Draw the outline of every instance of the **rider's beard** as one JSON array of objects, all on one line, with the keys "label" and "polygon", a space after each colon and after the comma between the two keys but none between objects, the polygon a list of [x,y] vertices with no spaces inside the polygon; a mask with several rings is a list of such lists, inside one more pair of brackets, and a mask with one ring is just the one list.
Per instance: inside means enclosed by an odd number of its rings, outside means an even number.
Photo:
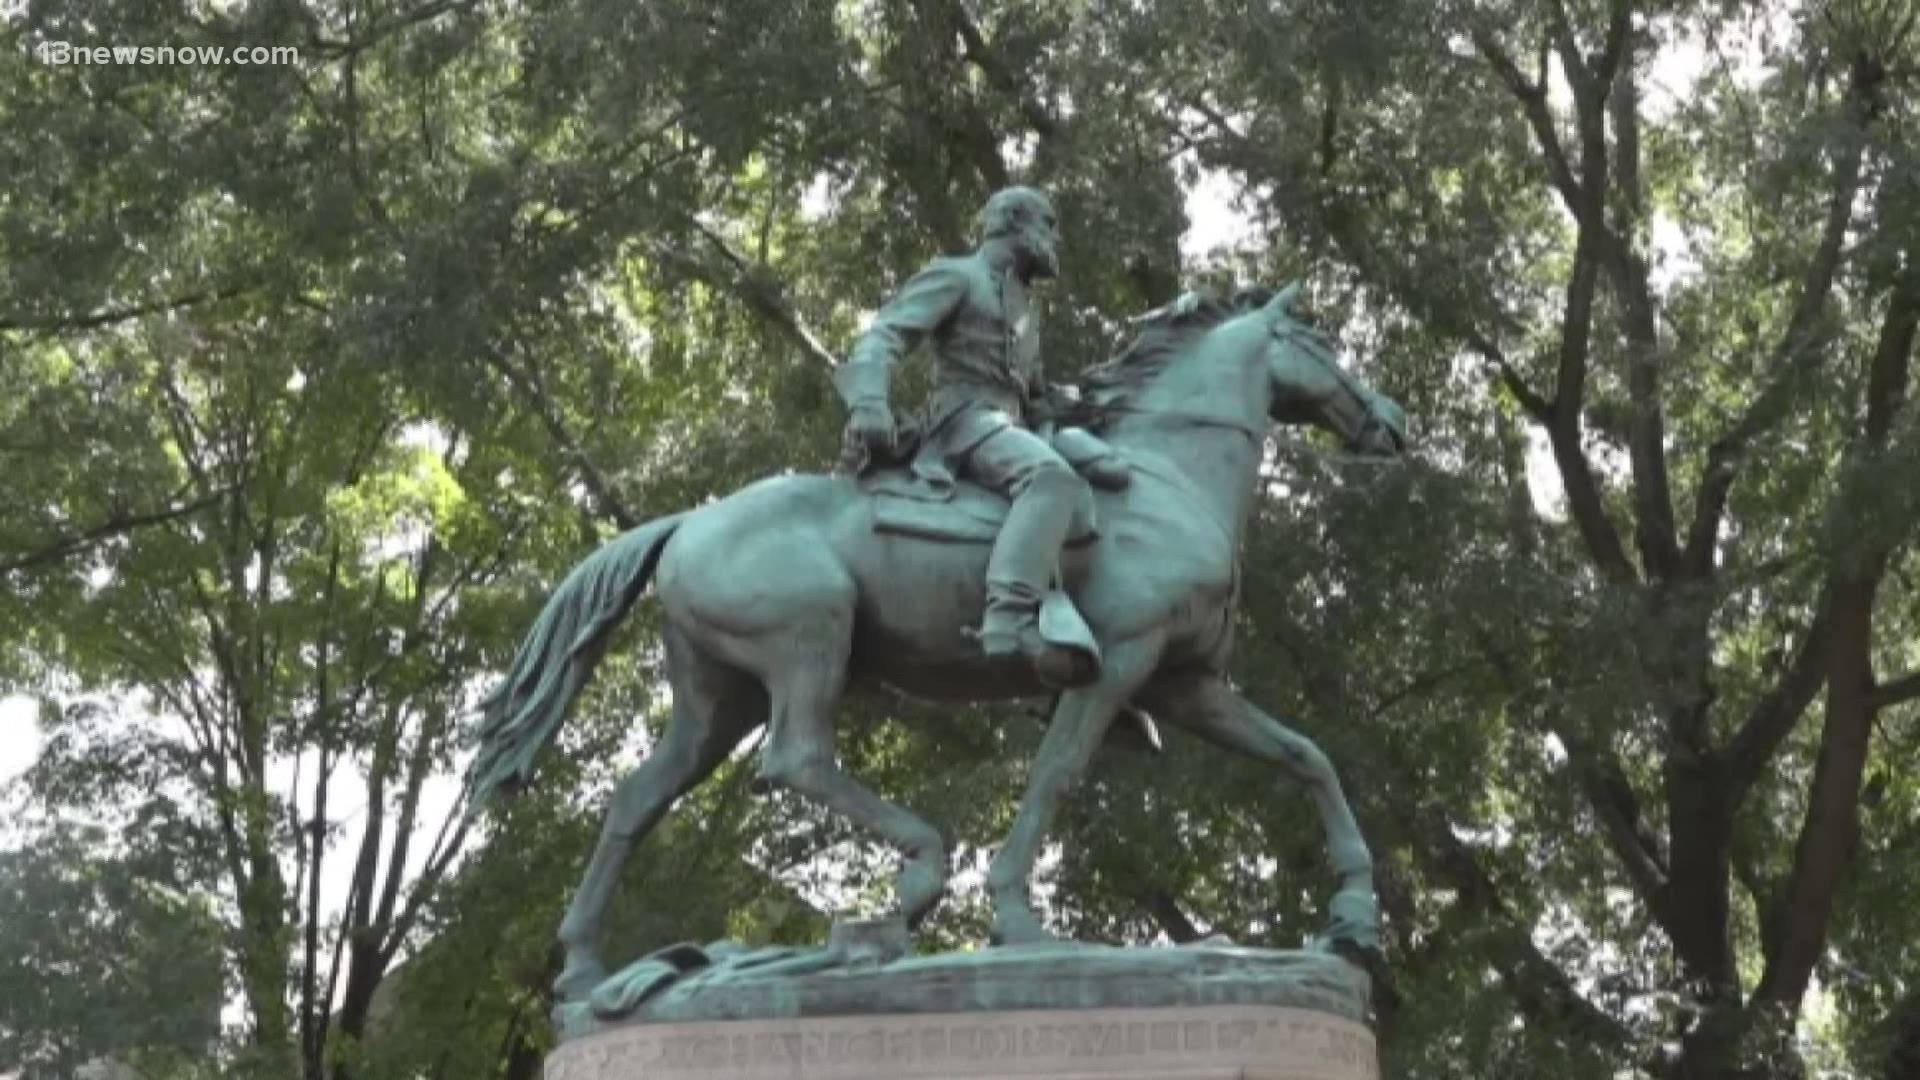
[{"label": "rider's beard", "polygon": [[1038,230],[1030,230],[1026,239],[1026,243],[1032,275],[1036,277],[1056,277],[1059,272],[1057,246]]}]

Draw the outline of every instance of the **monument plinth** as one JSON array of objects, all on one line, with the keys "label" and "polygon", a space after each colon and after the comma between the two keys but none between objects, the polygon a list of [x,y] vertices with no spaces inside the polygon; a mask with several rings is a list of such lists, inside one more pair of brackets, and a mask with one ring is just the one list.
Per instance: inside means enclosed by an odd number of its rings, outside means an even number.
[{"label": "monument plinth", "polygon": [[590,1005],[564,1006],[558,1015],[563,1043],[548,1059],[546,1080],[923,1080],[1156,1078],[1160,1080],[1379,1080],[1374,1040],[1366,1025],[1368,978],[1361,970],[1332,954],[1242,948],[1212,943],[1174,948],[1120,948],[1075,944],[1021,947],[833,967],[827,950],[664,950],[608,981]]}]

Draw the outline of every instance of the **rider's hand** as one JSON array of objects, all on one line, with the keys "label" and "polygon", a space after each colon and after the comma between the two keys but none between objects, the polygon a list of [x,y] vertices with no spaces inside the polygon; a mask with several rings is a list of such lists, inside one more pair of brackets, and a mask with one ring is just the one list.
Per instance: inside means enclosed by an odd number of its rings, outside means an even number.
[{"label": "rider's hand", "polygon": [[853,408],[846,427],[849,440],[871,452],[882,453],[891,453],[896,449],[897,430],[894,416],[890,407],[879,403],[864,403]]}]

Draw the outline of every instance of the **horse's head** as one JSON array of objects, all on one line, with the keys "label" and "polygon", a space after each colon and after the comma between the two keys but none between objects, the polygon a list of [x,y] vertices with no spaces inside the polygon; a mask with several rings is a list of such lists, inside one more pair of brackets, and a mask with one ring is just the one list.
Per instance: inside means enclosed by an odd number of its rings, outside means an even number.
[{"label": "horse's head", "polygon": [[1265,319],[1271,341],[1265,356],[1271,397],[1267,414],[1278,423],[1307,423],[1333,433],[1351,452],[1374,457],[1396,457],[1404,451],[1407,439],[1405,413],[1398,403],[1368,386],[1339,364],[1332,341],[1293,315],[1292,306],[1299,292],[1298,283],[1288,286],[1261,307],[1255,317]]},{"label": "horse's head", "polygon": [[1335,435],[1351,452],[1389,458],[1401,454],[1406,442],[1405,416],[1398,403],[1370,388],[1339,364],[1331,341],[1292,314],[1297,284],[1277,293],[1245,289],[1228,302],[1194,292],[1140,319],[1141,333],[1115,360],[1086,372],[1080,380],[1083,420],[1123,437],[1129,429],[1171,424],[1235,428],[1260,441],[1270,422],[1315,425]]}]

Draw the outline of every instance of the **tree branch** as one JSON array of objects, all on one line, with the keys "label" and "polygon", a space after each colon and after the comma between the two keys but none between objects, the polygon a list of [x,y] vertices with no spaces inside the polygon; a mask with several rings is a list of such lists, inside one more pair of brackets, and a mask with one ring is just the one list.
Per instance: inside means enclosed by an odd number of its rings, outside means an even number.
[{"label": "tree branch", "polygon": [[1582,199],[1580,181],[1575,177],[1558,133],[1548,102],[1544,85],[1527,78],[1510,56],[1489,31],[1481,29],[1473,32],[1470,40],[1521,104],[1526,119],[1532,129],[1551,182],[1566,206],[1578,215]]},{"label": "tree branch", "polygon": [[1756,702],[1725,751],[1731,796],[1737,806],[1818,694],[1826,671],[1831,622],[1828,597],[1824,588],[1815,608],[1817,614],[1803,636],[1791,662],[1771,690]]},{"label": "tree branch", "polygon": [[1920,671],[1915,671],[1892,680],[1879,682],[1872,691],[1870,699],[1875,710],[1883,710],[1915,699],[1920,697]]},{"label": "tree branch", "polygon": [[[1581,107],[1581,176],[1575,177],[1556,129],[1543,85],[1528,79],[1490,32],[1480,28],[1471,34],[1476,48],[1514,94],[1532,128],[1552,184],[1579,224],[1574,264],[1567,286],[1555,387],[1548,431],[1570,510],[1588,552],[1606,578],[1617,583],[1633,582],[1636,577],[1614,524],[1605,511],[1596,478],[1582,446],[1580,420],[1590,353],[1594,297],[1601,263],[1610,246],[1603,214],[1607,164],[1604,131],[1604,97],[1596,102],[1575,92]],[[1589,77],[1576,46],[1567,60],[1571,30],[1561,26],[1563,61],[1571,79]]]},{"label": "tree branch", "polygon": [[1593,67],[1595,81],[1603,89],[1612,84],[1617,74],[1631,67],[1632,15],[1635,4],[1630,0],[1613,0],[1609,7],[1608,24],[1600,53],[1595,60]]},{"label": "tree branch", "polygon": [[1187,944],[1201,939],[1204,935],[1181,908],[1173,894],[1163,887],[1153,884],[1140,900],[1155,922],[1175,945]]},{"label": "tree branch", "polygon": [[1014,100],[1030,128],[1042,138],[1052,138],[1059,131],[1059,122],[1043,104],[1029,95],[1009,68],[1001,60],[959,0],[949,0],[949,8],[965,48],[963,58],[978,68],[996,88]]},{"label": "tree branch", "polygon": [[[1550,730],[1560,739],[1577,782],[1601,826],[1604,840],[1623,864],[1638,895],[1658,919],[1664,912],[1663,901],[1668,875],[1656,840],[1644,824],[1636,794],[1617,757],[1610,750],[1561,723],[1550,723]],[[1518,693],[1523,681],[1509,658],[1482,629],[1473,634],[1484,656],[1509,692]]]},{"label": "tree branch", "polygon": [[1581,419],[1591,338],[1592,308],[1599,267],[1599,236],[1583,225],[1567,290],[1551,418],[1548,426],[1549,442],[1559,469],[1570,510],[1588,552],[1604,577],[1617,584],[1633,583],[1637,578],[1614,524],[1605,509],[1597,479],[1582,444]]},{"label": "tree branch", "polygon": [[1561,739],[1566,748],[1577,780],[1599,822],[1609,847],[1619,858],[1640,898],[1663,924],[1667,921],[1666,899],[1669,876],[1655,837],[1647,828],[1639,808],[1639,800],[1618,759],[1610,750],[1596,746],[1588,739],[1569,739],[1569,733],[1561,729]]},{"label": "tree branch", "polygon": [[839,363],[834,355],[805,324],[786,297],[785,292],[769,268],[750,260],[709,227],[695,219],[689,219],[690,223],[721,255],[734,271],[730,276],[707,271],[702,277],[731,291],[797,344],[807,356],[830,370]]},{"label": "tree branch", "polygon": [[1617,70],[1608,106],[1614,121],[1614,181],[1621,195],[1616,223],[1604,232],[1607,266],[1623,308],[1628,349],[1627,380],[1630,404],[1628,439],[1634,498],[1636,547],[1650,579],[1669,581],[1681,565],[1667,460],[1664,414],[1660,397],[1660,350],[1658,324],[1646,262],[1638,253],[1645,227],[1645,198],[1640,149],[1639,96],[1635,77],[1632,36],[1625,31],[1624,5],[1616,5],[1616,24],[1610,32],[1608,48],[1618,54],[1611,63]]},{"label": "tree branch", "polygon": [[600,510],[622,530],[634,529],[641,519],[628,507],[613,485],[567,428],[557,408],[534,370],[523,371],[500,350],[487,351],[485,358],[527,401],[557,447],[572,465],[579,479]]},{"label": "tree branch", "polygon": [[443,820],[423,869],[400,912],[389,927],[387,937],[380,949],[390,962],[405,941],[434,892],[444,880],[454,861],[462,850],[473,819],[462,804],[456,804]]},{"label": "tree branch", "polygon": [[[1896,536],[1874,530],[1835,551],[1829,563],[1834,630],[1827,663],[1827,708],[1813,780],[1780,910],[1789,914],[1765,941],[1766,966],[1755,998],[1797,1010],[1824,948],[1837,893],[1858,845],[1861,788],[1877,709],[1873,666],[1875,607]],[[1864,432],[1849,456],[1868,461],[1883,453],[1909,386],[1916,327],[1920,325],[1920,269],[1911,261],[1918,252],[1907,250],[1908,261],[1890,297],[1868,374]],[[1843,471],[1840,504],[1850,502],[1848,489],[1872,483],[1864,470]]]},{"label": "tree branch", "polygon": [[1477,330],[1469,328],[1467,332],[1467,343],[1477,353],[1496,366],[1501,383],[1515,398],[1530,419],[1545,426],[1552,420],[1552,404],[1531,387],[1505,354],[1493,341]]},{"label": "tree branch", "polygon": [[1419,814],[1420,830],[1437,869],[1458,895],[1461,908],[1475,915],[1486,937],[1490,962],[1502,981],[1529,1019],[1563,1026],[1573,1035],[1590,1044],[1620,1047],[1630,1043],[1633,1035],[1621,1022],[1593,1004],[1570,982],[1559,966],[1541,954],[1526,926],[1517,920],[1496,884],[1467,844],[1463,843],[1437,812]]},{"label": "tree branch", "polygon": [[1765,970],[1754,995],[1755,1001],[1797,1010],[1826,941],[1834,897],[1857,842],[1859,796],[1874,713],[1869,696],[1871,685],[1871,631],[1876,580],[1870,577],[1834,581],[1834,631],[1826,673],[1828,694],[1825,722],[1806,807],[1773,933],[1764,936]]},{"label": "tree branch", "polygon": [[318,744],[311,823],[295,822],[296,835],[306,837],[303,867],[307,887],[302,969],[300,984],[300,1035],[303,1058],[308,1076],[318,1075],[323,1066],[325,1019],[331,1004],[318,1002],[321,882],[326,846],[326,818],[332,769],[332,731],[328,725],[333,707],[334,684],[331,677],[342,552],[337,534],[331,546],[327,579],[322,594],[323,622],[315,660],[314,693],[315,740]]},{"label": "tree branch", "polygon": [[141,514],[118,513],[97,525],[78,533],[49,542],[34,551],[0,561],[0,574],[27,569],[71,557],[114,537],[136,529],[189,516],[207,508],[228,495],[233,490],[229,485],[187,503]]},{"label": "tree branch", "polygon": [[54,332],[94,329],[151,315],[185,309],[238,296],[248,291],[248,287],[231,286],[189,293],[176,297],[119,307],[104,308],[84,315],[28,316],[0,317],[0,331],[19,330]]},{"label": "tree branch", "polygon": [[1861,180],[1865,127],[1875,113],[1873,84],[1857,71],[1849,83],[1847,111],[1853,119],[1834,165],[1833,182],[1820,239],[1802,277],[1792,315],[1771,360],[1772,378],[1728,431],[1710,445],[1684,553],[1685,572],[1698,579],[1711,575],[1719,531],[1730,492],[1754,440],[1784,420],[1797,389],[1825,354],[1819,322],[1841,262],[1843,247]]}]

